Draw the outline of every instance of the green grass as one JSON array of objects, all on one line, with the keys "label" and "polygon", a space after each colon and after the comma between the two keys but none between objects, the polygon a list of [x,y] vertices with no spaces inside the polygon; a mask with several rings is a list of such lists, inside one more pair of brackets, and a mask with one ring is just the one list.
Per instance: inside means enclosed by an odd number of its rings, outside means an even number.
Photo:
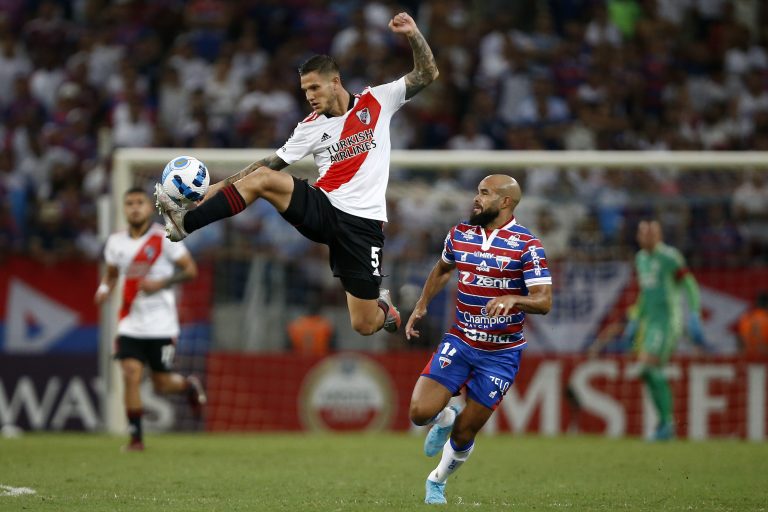
[{"label": "green grass", "polygon": [[[438,461],[421,455],[421,437],[406,435],[149,435],[145,453],[120,453],[121,439],[105,436],[66,434],[30,434],[18,439],[0,439],[0,485],[34,488],[38,494],[12,497],[0,496],[0,510],[19,511],[257,511],[429,510],[422,502],[424,478]],[[768,445],[734,441],[647,443],[637,440],[609,440],[593,437],[546,438],[501,436],[480,438],[471,459],[447,482],[448,510],[499,510],[706,511],[768,511]]]}]

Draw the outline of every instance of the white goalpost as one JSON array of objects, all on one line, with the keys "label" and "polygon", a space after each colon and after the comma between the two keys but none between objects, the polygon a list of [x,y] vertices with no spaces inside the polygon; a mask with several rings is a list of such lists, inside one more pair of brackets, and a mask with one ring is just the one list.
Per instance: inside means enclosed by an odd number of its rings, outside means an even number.
[{"label": "white goalpost", "polygon": [[[675,171],[698,170],[751,170],[768,171],[768,152],[654,151],[459,151],[425,150],[392,150],[391,168],[428,173],[435,173],[470,168],[490,173],[546,167],[564,170],[575,168],[654,169]],[[115,150],[112,165],[110,198],[99,205],[99,222],[100,236],[104,241],[111,232],[125,227],[125,220],[121,212],[121,198],[125,190],[138,184],[145,187],[153,181],[158,180],[165,164],[176,156],[184,154],[192,155],[204,162],[212,174],[212,183],[236,172],[251,163],[274,153],[274,149],[128,148]],[[105,386],[102,407],[105,429],[112,433],[124,432],[125,422],[122,406],[122,384],[119,378],[119,367],[110,359],[115,332],[119,293],[114,293],[109,303],[102,309],[100,331],[100,374]],[[286,172],[312,180],[316,175],[314,162],[308,157],[288,168]],[[405,189],[410,185],[390,178],[390,192]]]}]

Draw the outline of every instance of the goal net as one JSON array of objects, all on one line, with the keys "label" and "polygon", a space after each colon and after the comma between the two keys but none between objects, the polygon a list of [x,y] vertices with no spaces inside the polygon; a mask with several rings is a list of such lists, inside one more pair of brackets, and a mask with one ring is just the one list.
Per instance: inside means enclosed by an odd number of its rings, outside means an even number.
[{"label": "goal net", "polygon": [[[768,154],[756,152],[393,151],[388,200],[389,223],[385,226],[384,283],[406,319],[452,225],[468,216],[477,184],[485,175],[502,172],[518,179],[524,193],[515,217],[542,239],[554,279],[554,306],[549,316],[527,318],[528,344],[518,378],[485,431],[542,433],[591,432],[617,436],[648,434],[656,420],[628,348],[620,343],[627,310],[638,294],[634,278],[635,230],[639,220],[653,217],[662,223],[666,241],[683,252],[702,289],[706,347],[702,352],[683,336],[667,371],[673,387],[678,435],[699,438],[717,437],[766,438],[767,357],[744,355],[738,342],[738,323],[760,292],[768,288],[768,230],[765,209],[753,192],[767,177]],[[326,248],[305,240],[265,202],[259,200],[237,216],[195,232],[185,241],[201,268],[200,278],[178,289],[182,328],[177,355],[178,370],[201,375],[209,388],[210,405],[203,425],[193,422],[179,402],[155,396],[146,388],[149,425],[157,429],[260,430],[313,430],[408,429],[407,408],[411,387],[453,317],[454,284],[433,300],[416,342],[407,342],[402,332],[361,337],[350,328],[344,292],[328,268]],[[103,235],[124,226],[119,200],[126,189],[138,185],[150,191],[166,162],[180,154],[191,154],[206,163],[215,182],[270,154],[269,150],[162,149],[119,149],[114,156],[111,198]],[[109,431],[123,429],[120,383],[110,354],[114,332],[114,310],[102,314],[102,373],[108,385],[104,408]],[[316,173],[312,160],[305,159],[285,171],[313,181]],[[587,348],[598,338],[610,341],[598,357],[587,358]]]}]

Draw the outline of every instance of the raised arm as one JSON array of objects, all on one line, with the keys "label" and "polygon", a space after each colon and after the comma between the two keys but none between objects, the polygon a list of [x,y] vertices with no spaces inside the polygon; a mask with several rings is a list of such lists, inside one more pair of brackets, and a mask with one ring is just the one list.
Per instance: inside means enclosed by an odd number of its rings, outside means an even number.
[{"label": "raised arm", "polygon": [[437,293],[444,288],[455,265],[447,263],[442,259],[439,259],[430,273],[424,285],[422,292],[406,325],[405,331],[407,339],[419,337],[419,331],[414,329],[414,324],[426,314],[428,305]]},{"label": "raised arm", "polygon": [[405,76],[406,92],[405,96],[408,100],[440,76],[435,59],[429,46],[411,16],[403,12],[393,17],[389,24],[390,29],[395,33],[405,34],[413,50],[414,69]]}]

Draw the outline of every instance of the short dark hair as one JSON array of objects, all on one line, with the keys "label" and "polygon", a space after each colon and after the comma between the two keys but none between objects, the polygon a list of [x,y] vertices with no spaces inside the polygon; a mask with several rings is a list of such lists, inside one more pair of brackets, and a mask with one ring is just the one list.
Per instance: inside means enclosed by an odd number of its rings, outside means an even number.
[{"label": "short dark hair", "polygon": [[145,196],[149,197],[149,193],[143,188],[139,186],[135,186],[130,188],[124,193],[124,197],[126,197],[131,194],[136,194],[136,193],[145,195]]},{"label": "short dark hair", "polygon": [[314,55],[299,66],[298,71],[300,76],[302,76],[315,71],[321,74],[339,74],[340,72],[338,64],[333,57],[326,55]]}]

